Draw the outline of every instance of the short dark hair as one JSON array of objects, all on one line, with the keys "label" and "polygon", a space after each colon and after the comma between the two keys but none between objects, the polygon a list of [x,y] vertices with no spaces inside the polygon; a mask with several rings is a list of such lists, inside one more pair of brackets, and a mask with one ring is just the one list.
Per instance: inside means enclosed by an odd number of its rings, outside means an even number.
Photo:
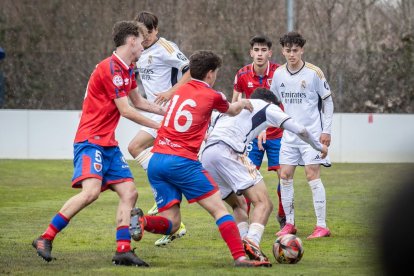
[{"label": "short dark hair", "polygon": [[115,47],[118,47],[124,45],[128,36],[134,36],[136,37],[145,36],[146,30],[144,25],[135,21],[119,21],[114,24],[112,34],[113,36],[113,40],[115,44]]},{"label": "short dark hair", "polygon": [[251,38],[249,44],[250,42],[250,47],[253,48],[254,44],[265,45],[270,49],[271,49],[272,45],[272,41],[267,36],[263,35],[256,35]]},{"label": "short dark hair", "polygon": [[222,62],[221,58],[217,55],[211,51],[204,50],[200,50],[193,53],[190,57],[190,61],[189,65],[191,77],[195,79],[202,80],[206,77],[207,73],[211,70],[215,70],[221,66]]},{"label": "short dark hair", "polygon": [[305,45],[306,41],[302,36],[302,35],[297,32],[292,31],[287,33],[280,38],[280,43],[282,47],[288,46],[289,47],[290,47],[294,45],[298,45],[298,46],[302,47]]},{"label": "short dark hair", "polygon": [[270,102],[276,104],[274,105],[279,105],[280,103],[280,102],[273,92],[265,88],[261,87],[260,88],[256,88],[249,98],[254,99],[261,99],[267,102]]},{"label": "short dark hair", "polygon": [[148,30],[149,31],[151,31],[158,28],[158,19],[156,15],[148,11],[141,11],[143,12],[139,12],[135,18],[135,21],[137,21],[144,24]]}]

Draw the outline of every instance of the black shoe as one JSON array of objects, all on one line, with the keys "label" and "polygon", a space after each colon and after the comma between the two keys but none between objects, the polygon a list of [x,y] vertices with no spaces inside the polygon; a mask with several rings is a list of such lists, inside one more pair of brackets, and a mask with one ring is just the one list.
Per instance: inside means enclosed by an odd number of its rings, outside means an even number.
[{"label": "black shoe", "polygon": [[116,252],[113,258],[112,259],[113,264],[117,265],[134,266],[140,266],[149,267],[149,265],[145,262],[139,258],[137,256],[134,252],[135,249],[127,252]]},{"label": "black shoe", "polygon": [[144,215],[143,211],[139,208],[132,208],[130,216],[131,216],[130,221],[129,231],[132,238],[136,241],[140,241],[142,238],[144,234]]},{"label": "black shoe", "polygon": [[276,217],[276,218],[280,226],[280,230],[283,229],[283,228],[286,224],[286,216],[282,217],[281,218],[278,214]]},{"label": "black shoe", "polygon": [[49,262],[55,259],[51,256],[52,246],[52,241],[47,239],[43,238],[40,236],[32,242],[32,246],[36,249],[38,255],[42,258],[47,262]]}]

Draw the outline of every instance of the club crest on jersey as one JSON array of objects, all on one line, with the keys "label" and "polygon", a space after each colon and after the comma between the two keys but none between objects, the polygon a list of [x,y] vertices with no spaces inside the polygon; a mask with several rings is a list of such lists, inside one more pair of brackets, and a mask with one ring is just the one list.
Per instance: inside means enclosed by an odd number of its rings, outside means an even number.
[{"label": "club crest on jersey", "polygon": [[249,88],[253,88],[253,83],[252,82],[248,82],[248,86]]},{"label": "club crest on jersey", "polygon": [[306,84],[305,80],[302,80],[301,84],[301,88],[305,89],[306,88]]},{"label": "club crest on jersey", "polygon": [[119,87],[123,85],[123,81],[122,77],[118,75],[114,75],[113,79],[112,81],[115,86]]},{"label": "club crest on jersey", "polygon": [[94,164],[94,168],[96,172],[100,172],[102,169],[102,164],[100,163],[94,163],[93,166]]},{"label": "club crest on jersey", "polygon": [[152,64],[153,58],[153,57],[151,54],[148,58],[148,65],[151,64]]},{"label": "club crest on jersey", "polygon": [[267,79],[267,83],[269,87],[270,87],[272,83],[272,79],[268,78],[270,79]]}]

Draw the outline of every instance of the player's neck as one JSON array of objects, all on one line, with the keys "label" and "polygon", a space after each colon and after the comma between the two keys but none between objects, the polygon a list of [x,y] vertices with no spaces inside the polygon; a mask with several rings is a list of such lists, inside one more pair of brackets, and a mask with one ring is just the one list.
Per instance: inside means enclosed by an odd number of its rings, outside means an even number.
[{"label": "player's neck", "polygon": [[253,69],[256,75],[261,76],[265,75],[265,74],[267,67],[268,62],[267,62],[261,66],[258,65],[253,63]]},{"label": "player's neck", "polygon": [[293,73],[298,71],[304,66],[304,62],[305,61],[301,60],[300,61],[294,64],[289,64],[288,62],[288,67],[289,71]]},{"label": "player's neck", "polygon": [[134,58],[133,59],[133,55],[126,50],[126,48],[118,47],[115,52],[118,57],[124,62],[128,65],[132,63]]}]

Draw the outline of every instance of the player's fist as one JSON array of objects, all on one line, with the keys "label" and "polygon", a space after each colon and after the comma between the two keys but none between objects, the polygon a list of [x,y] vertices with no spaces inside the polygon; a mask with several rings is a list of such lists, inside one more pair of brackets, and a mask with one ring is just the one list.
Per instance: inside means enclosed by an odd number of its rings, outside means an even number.
[{"label": "player's fist", "polygon": [[328,145],[327,147],[324,143],[323,146],[321,153],[321,157],[322,159],[326,158],[326,157],[328,153]]}]

